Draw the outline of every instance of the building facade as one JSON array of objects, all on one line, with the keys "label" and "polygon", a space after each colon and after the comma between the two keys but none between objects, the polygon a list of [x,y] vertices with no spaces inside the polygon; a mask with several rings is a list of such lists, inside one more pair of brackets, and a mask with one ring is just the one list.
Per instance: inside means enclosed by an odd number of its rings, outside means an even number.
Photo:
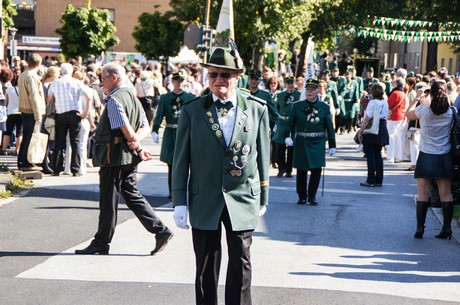
[{"label": "building facade", "polygon": [[[112,21],[117,29],[116,36],[120,38],[120,43],[114,47],[114,51],[125,52],[136,52],[134,48],[135,42],[132,36],[132,33],[137,22],[137,18],[141,13],[146,12],[152,13],[156,11],[155,7],[158,7],[157,11],[164,12],[170,9],[169,4],[169,0],[92,0],[92,7],[109,10]],[[61,27],[60,19],[61,15],[65,10],[68,4],[72,4],[75,7],[86,6],[85,0],[69,0],[65,1],[49,0],[38,0],[36,3],[35,35],[46,37],[60,37],[55,33],[56,29]]]}]

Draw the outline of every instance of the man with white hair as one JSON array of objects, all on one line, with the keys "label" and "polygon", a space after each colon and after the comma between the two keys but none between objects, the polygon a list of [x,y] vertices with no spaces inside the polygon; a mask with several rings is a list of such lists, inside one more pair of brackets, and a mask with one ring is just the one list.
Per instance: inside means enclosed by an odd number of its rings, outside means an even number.
[{"label": "man with white hair", "polygon": [[[69,132],[70,144],[72,149],[71,158],[71,172],[73,176],[80,176],[79,170],[81,163],[81,157],[79,154],[79,135],[81,127],[81,120],[87,117],[90,103],[90,99],[83,84],[72,77],[73,67],[70,63],[65,63],[61,65],[61,71],[62,77],[54,81],[50,86],[48,92],[48,100],[51,101],[54,96],[56,109],[55,128],[55,148],[52,159],[53,169],[53,176],[59,176],[63,166],[63,152],[66,148],[66,136]],[[80,95],[85,96],[86,102],[84,109],[79,102]]]},{"label": "man with white hair", "polygon": [[153,255],[163,250],[173,234],[161,221],[145,198],[140,194],[137,185],[137,168],[140,161],[152,160],[152,154],[141,147],[140,140],[150,133],[150,128],[141,104],[132,91],[123,84],[126,77],[124,68],[116,63],[110,62],[102,68],[102,83],[106,96],[106,106],[95,134],[96,143],[93,158],[93,164],[100,166],[99,175],[99,205],[100,211],[98,229],[90,245],[85,248],[76,250],[75,253],[80,255],[109,254],[110,243],[114,234],[117,221],[117,209],[120,195],[124,198],[127,207],[132,210],[147,231],[155,235],[156,243],[151,253]]}]

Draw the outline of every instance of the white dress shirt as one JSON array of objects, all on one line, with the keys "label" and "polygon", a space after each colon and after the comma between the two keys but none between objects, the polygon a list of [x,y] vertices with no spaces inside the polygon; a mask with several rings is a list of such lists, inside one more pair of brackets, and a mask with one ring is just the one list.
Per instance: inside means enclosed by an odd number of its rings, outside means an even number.
[{"label": "white dress shirt", "polygon": [[236,91],[230,98],[225,101],[220,99],[215,95],[213,93],[213,100],[215,103],[218,99],[219,100],[224,104],[228,102],[233,104],[233,108],[231,108],[225,116],[221,115],[217,108],[218,122],[219,120],[220,127],[223,133],[224,138],[227,145],[227,146],[230,144],[234,127],[236,117],[237,107],[237,98]]}]

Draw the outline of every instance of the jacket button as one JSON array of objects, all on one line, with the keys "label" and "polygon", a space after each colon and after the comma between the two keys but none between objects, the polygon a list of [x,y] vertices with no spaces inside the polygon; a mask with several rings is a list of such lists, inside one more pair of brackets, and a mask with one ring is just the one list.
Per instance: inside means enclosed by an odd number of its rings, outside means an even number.
[{"label": "jacket button", "polygon": [[228,156],[229,154],[229,152],[227,150],[224,155],[224,156]]},{"label": "jacket button", "polygon": [[223,188],[223,192],[227,192],[225,188]]}]

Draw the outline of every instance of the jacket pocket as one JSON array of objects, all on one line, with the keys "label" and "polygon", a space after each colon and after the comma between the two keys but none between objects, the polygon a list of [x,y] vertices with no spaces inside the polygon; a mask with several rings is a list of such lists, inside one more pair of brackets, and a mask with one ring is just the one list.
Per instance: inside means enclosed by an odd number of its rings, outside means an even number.
[{"label": "jacket pocket", "polygon": [[259,195],[261,192],[260,182],[258,182],[251,185],[251,194],[254,196]]}]

